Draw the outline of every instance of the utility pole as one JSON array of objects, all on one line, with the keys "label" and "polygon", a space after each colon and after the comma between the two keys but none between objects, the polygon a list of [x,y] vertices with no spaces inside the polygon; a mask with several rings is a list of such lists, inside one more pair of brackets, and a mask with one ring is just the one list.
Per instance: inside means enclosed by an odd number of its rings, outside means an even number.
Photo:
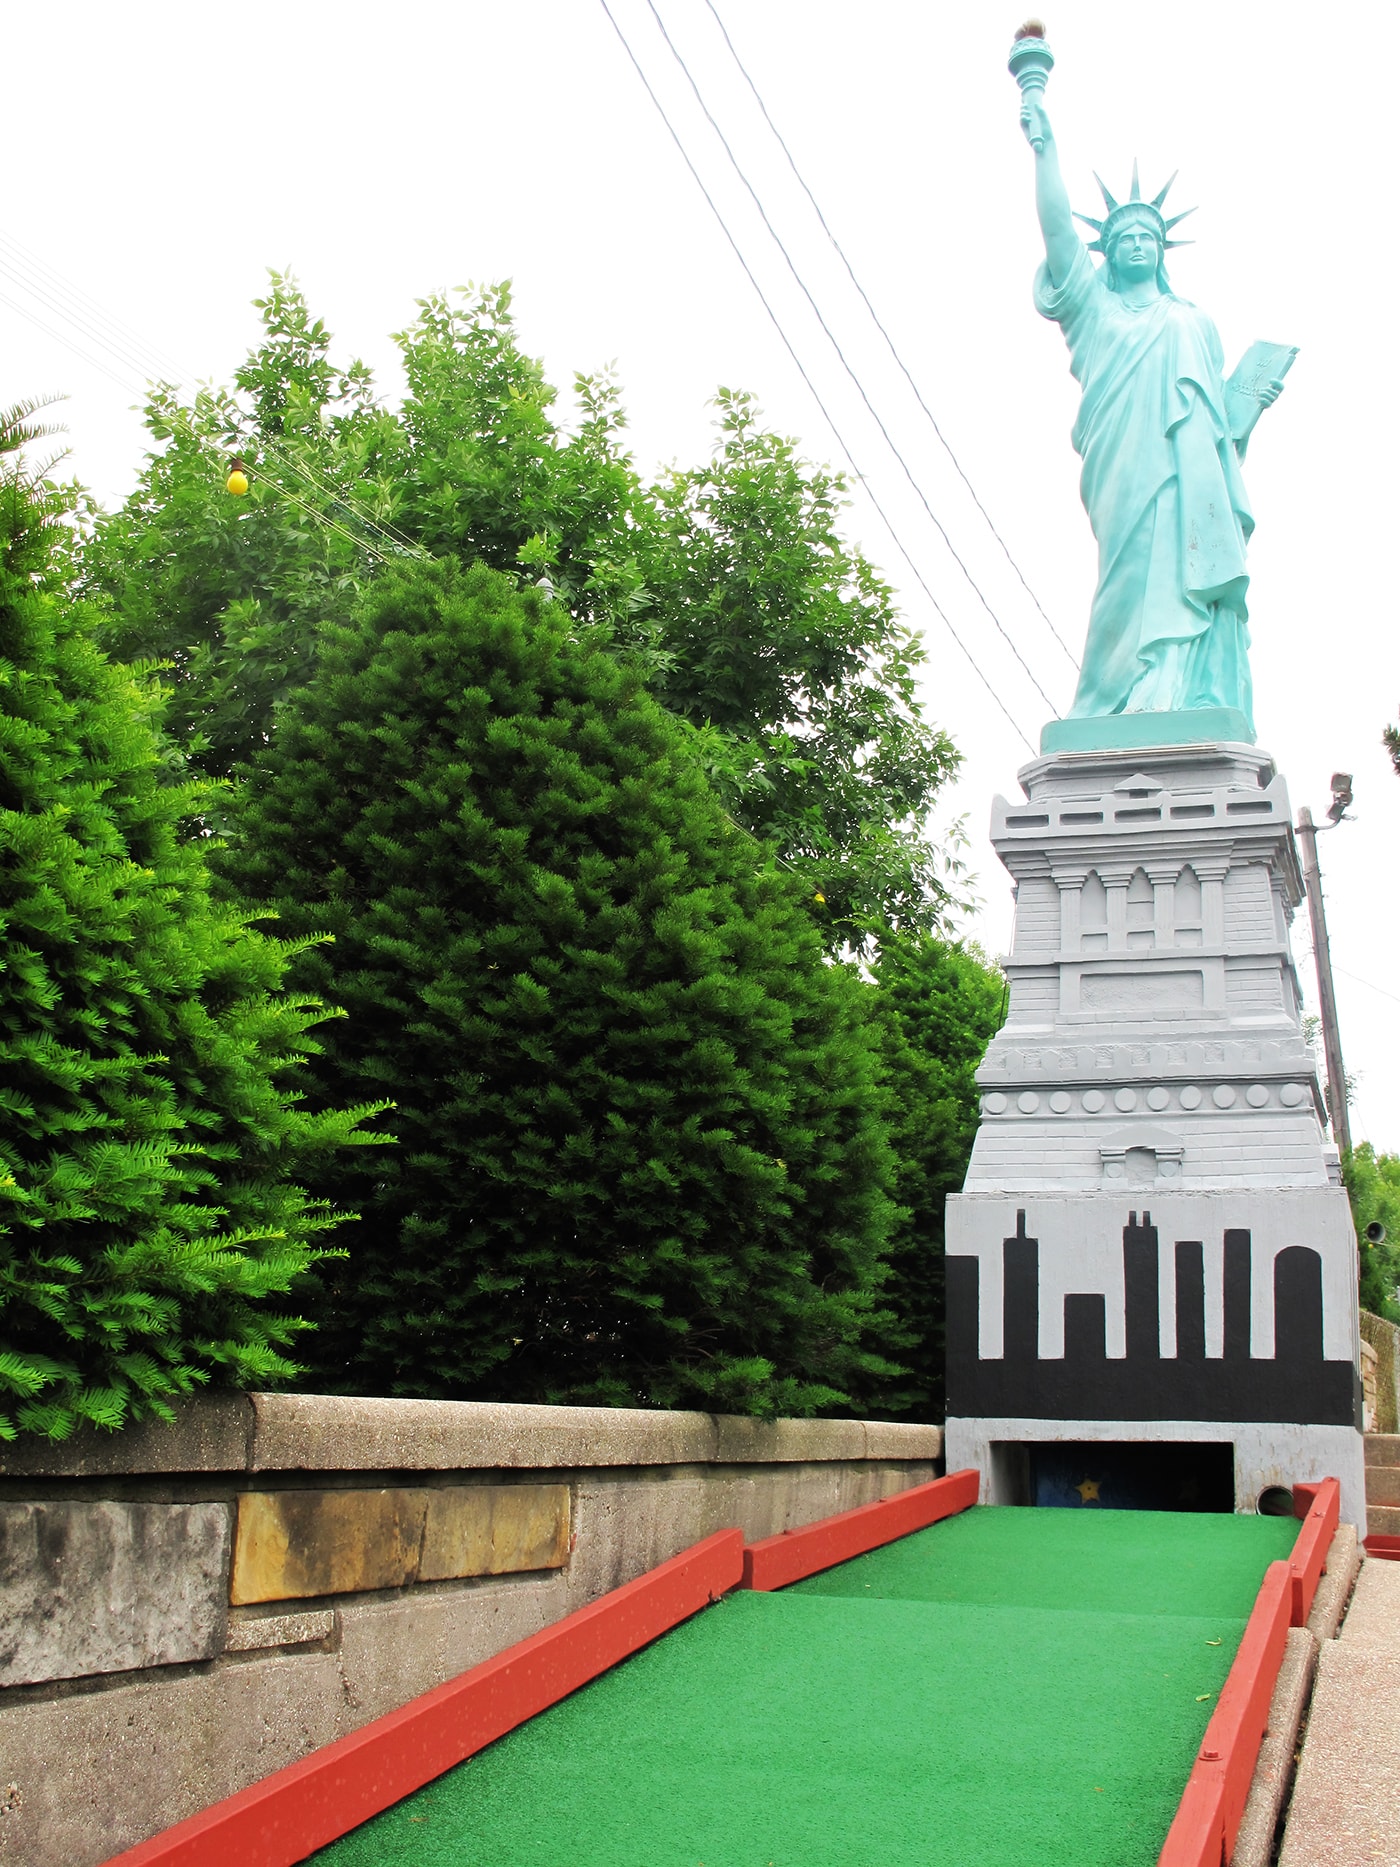
[{"label": "utility pole", "polygon": [[[1345,1081],[1322,887],[1316,844],[1317,827],[1308,808],[1300,807],[1296,833],[1299,840],[1304,880],[1310,914],[1328,1087],[1328,1104],[1335,1142],[1344,1158],[1350,1151],[1351,1143]],[[1334,827],[1341,815],[1334,802]]]}]

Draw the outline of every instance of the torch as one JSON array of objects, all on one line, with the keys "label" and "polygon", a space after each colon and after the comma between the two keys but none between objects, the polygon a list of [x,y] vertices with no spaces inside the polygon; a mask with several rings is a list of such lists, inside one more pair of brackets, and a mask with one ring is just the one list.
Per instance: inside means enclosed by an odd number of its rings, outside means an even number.
[{"label": "torch", "polygon": [[[1031,19],[1017,30],[1008,62],[1008,69],[1015,78],[1024,97],[1039,102],[1043,99],[1047,79],[1054,63],[1054,57],[1045,39],[1045,28],[1040,21]],[[1043,139],[1032,138],[1032,146],[1038,154],[1043,146]]]}]

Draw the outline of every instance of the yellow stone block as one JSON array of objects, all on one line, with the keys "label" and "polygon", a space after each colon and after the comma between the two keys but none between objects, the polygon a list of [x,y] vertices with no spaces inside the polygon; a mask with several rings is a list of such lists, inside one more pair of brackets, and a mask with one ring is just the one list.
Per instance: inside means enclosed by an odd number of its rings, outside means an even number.
[{"label": "yellow stone block", "polygon": [[230,1591],[233,1606],[405,1586],[413,1582],[558,1568],[567,1563],[570,1539],[570,1492],[566,1484],[457,1485],[429,1488],[293,1490],[243,1493],[239,1495]]},{"label": "yellow stone block", "polygon": [[418,1488],[293,1490],[239,1494],[229,1602],[237,1605],[402,1586],[416,1575],[430,1493]]},{"label": "yellow stone block", "polygon": [[454,1486],[430,1491],[419,1578],[423,1581],[563,1567],[568,1558],[570,1535],[569,1487],[564,1484]]}]

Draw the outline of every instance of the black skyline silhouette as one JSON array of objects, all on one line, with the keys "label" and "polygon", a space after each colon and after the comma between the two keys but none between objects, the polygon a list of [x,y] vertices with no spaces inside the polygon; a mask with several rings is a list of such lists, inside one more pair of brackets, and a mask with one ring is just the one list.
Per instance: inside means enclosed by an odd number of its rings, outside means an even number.
[{"label": "black skyline silhouette", "polygon": [[1205,1357],[1205,1291],[1202,1241],[1175,1241],[1177,1355],[1167,1359],[1160,1355],[1158,1233],[1147,1211],[1130,1213],[1123,1231],[1127,1356],[1110,1360],[1106,1353],[1106,1300],[1103,1294],[1067,1294],[1064,1299],[1064,1358],[1039,1358],[1039,1241],[1027,1235],[1025,1210],[1018,1211],[1016,1234],[1003,1240],[1004,1357],[984,1360],[977,1355],[981,1265],[975,1256],[950,1255],[947,1260],[947,1412],[953,1417],[1246,1421],[1360,1426],[1360,1384],[1353,1362],[1324,1359],[1321,1257],[1309,1247],[1289,1246],[1275,1257],[1275,1355],[1250,1356],[1251,1232],[1244,1228],[1224,1232],[1224,1355]]}]

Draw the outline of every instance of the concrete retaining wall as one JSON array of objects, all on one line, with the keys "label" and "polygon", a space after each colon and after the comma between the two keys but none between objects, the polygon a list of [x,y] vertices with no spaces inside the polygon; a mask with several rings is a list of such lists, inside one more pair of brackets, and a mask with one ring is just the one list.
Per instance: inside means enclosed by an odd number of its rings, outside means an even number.
[{"label": "concrete retaining wall", "polygon": [[1359,1313],[1362,1340],[1375,1354],[1376,1417],[1367,1430],[1382,1433],[1400,1432],[1400,1326],[1363,1310]]},{"label": "concrete retaining wall", "polygon": [[721,1527],[738,1526],[750,1541],[891,1494],[934,1476],[942,1440],[938,1427],[842,1421],[759,1421],[684,1413],[270,1395],[203,1398],[170,1427],[150,1426],[61,1446],[23,1445],[0,1452],[0,1859],[38,1867],[89,1867],[487,1658]]}]

